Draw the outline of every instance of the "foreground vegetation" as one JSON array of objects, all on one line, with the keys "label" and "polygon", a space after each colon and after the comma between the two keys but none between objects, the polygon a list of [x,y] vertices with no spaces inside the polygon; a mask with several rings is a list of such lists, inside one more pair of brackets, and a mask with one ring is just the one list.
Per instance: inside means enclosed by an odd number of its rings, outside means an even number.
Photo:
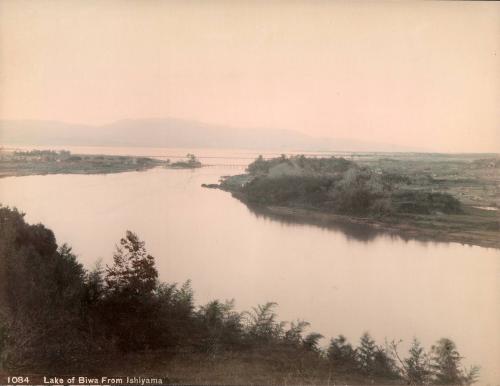
[{"label": "foreground vegetation", "polygon": [[39,150],[6,152],[0,150],[0,177],[33,175],[56,174],[103,174],[146,170],[166,163],[164,161],[143,157],[100,155],[82,155],[72,154],[68,151]]},{"label": "foreground vegetation", "polygon": [[[418,238],[454,241],[485,246],[500,247],[498,207],[498,195],[500,162],[497,158],[475,160],[470,162],[454,161],[424,160],[402,160],[373,158],[356,161],[333,157],[327,158],[308,158],[304,156],[281,157],[266,160],[261,156],[248,166],[246,174],[228,177],[222,180],[220,186],[248,204],[266,209],[268,215],[285,216],[303,221],[309,218],[311,222],[348,221],[375,225],[379,229]],[[442,176],[443,171],[449,174]]]},{"label": "foreground vegetation", "polygon": [[405,357],[399,353],[397,341],[379,345],[365,332],[357,345],[352,345],[341,335],[331,340],[327,349],[320,346],[322,335],[314,332],[306,334],[308,323],[301,321],[287,323],[278,321],[274,302],[260,305],[247,312],[235,312],[234,302],[215,300],[201,306],[196,306],[189,281],[180,285],[159,282],[154,257],[147,253],[144,242],[129,230],[119,242],[111,265],[85,271],[68,245],[57,246],[53,232],[41,225],[28,225],[20,212],[0,206],[0,371],[26,371],[32,374],[47,372],[54,373],[85,372],[93,374],[120,375],[165,376],[172,382],[251,384],[316,384],[320,383],[367,384],[472,384],[478,377],[478,368],[464,370],[455,344],[450,339],[442,338],[427,352],[416,339]]}]

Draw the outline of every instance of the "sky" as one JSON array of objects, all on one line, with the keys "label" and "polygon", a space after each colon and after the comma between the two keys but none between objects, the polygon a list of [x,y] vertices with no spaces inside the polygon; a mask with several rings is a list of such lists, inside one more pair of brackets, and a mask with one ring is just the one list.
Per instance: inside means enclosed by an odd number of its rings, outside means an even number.
[{"label": "sky", "polygon": [[38,119],[90,124],[102,124],[121,119],[172,117],[245,128],[291,129],[315,136],[358,139],[449,152],[500,152],[500,2],[443,2],[217,1],[108,1],[0,0],[0,119]]}]

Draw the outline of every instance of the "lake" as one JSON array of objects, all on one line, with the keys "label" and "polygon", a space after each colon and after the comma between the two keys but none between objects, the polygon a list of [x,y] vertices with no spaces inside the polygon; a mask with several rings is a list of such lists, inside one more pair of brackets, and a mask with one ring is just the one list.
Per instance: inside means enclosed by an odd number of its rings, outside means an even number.
[{"label": "lake", "polygon": [[[362,237],[349,230],[286,222],[260,215],[224,191],[201,188],[201,183],[216,183],[221,176],[244,172],[242,165],[256,156],[255,152],[226,152],[218,159],[216,150],[190,150],[206,156],[202,161],[216,165],[196,170],[174,170],[158,168],[147,171],[105,175],[58,175],[0,178],[0,202],[23,210],[29,223],[41,222],[54,231],[58,242],[70,244],[85,266],[91,268],[100,257],[105,264],[110,262],[115,245],[128,229],[137,233],[155,257],[161,280],[182,283],[190,278],[198,305],[213,299],[235,299],[237,310],[245,310],[268,301],[277,301],[280,320],[302,319],[311,322],[311,329],[324,334],[323,345],[332,337],[342,333],[355,345],[363,331],[369,331],[381,345],[386,339],[403,339],[406,344],[416,335],[428,349],[439,337],[448,337],[455,341],[467,364],[478,364],[482,367],[480,384],[500,385],[500,251],[451,243],[420,242],[379,234]],[[188,150],[144,149],[90,149],[70,149],[82,153],[161,155],[166,154],[185,154]]]}]

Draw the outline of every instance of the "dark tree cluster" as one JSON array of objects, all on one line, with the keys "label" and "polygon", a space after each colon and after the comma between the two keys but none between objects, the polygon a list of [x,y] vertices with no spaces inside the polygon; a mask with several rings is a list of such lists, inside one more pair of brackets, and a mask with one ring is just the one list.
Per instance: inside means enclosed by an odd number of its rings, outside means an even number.
[{"label": "dark tree cluster", "polygon": [[354,161],[350,161],[343,158],[333,157],[306,157],[302,155],[287,157],[286,155],[282,155],[279,157],[268,159],[264,159],[262,155],[261,155],[247,167],[247,171],[249,174],[257,176],[262,175],[268,175],[271,169],[279,165],[284,164],[300,169],[304,174],[311,175],[320,175],[342,173],[355,165]]},{"label": "dark tree cluster", "polygon": [[[341,214],[366,215],[423,214],[443,213],[448,214],[462,213],[460,201],[447,193],[422,191],[411,188],[412,180],[407,176],[391,172],[376,172],[369,168],[360,166],[352,161],[334,157],[326,158],[308,158],[302,155],[288,158],[284,156],[266,160],[261,156],[248,166],[247,171],[250,178],[243,184],[231,184],[231,176],[221,184],[231,190],[239,190],[249,202],[256,204],[286,206],[326,210]],[[242,180],[239,175],[233,178]]]},{"label": "dark tree cluster", "polygon": [[367,332],[361,336],[358,346],[354,348],[342,334],[331,340],[327,353],[328,358],[335,366],[337,372],[351,374],[356,372],[377,378],[386,379],[401,380],[410,385],[427,385],[431,384],[444,385],[471,385],[479,379],[479,369],[476,365],[467,370],[463,368],[461,362],[462,358],[458,352],[453,341],[446,338],[440,339],[428,353],[415,337],[405,358],[401,358],[398,349],[399,342],[387,343],[383,346],[378,345]]},{"label": "dark tree cluster", "polygon": [[198,168],[202,167],[202,164],[194,154],[188,153],[186,156],[187,160],[184,160],[171,163],[170,160],[167,160],[167,166],[171,168],[184,168],[191,169]]}]

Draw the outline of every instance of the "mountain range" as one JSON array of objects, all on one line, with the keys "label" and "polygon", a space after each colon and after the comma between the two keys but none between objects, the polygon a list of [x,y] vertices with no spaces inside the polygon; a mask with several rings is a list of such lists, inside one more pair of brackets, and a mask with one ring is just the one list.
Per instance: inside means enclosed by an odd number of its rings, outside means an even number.
[{"label": "mountain range", "polygon": [[74,124],[55,121],[19,120],[0,120],[0,143],[4,144],[22,146],[105,146],[138,147],[225,148],[302,151],[419,151],[419,149],[345,138],[322,138],[310,136],[293,130],[263,129],[243,129],[172,118],[160,119],[128,119],[102,125],[92,125]]}]

